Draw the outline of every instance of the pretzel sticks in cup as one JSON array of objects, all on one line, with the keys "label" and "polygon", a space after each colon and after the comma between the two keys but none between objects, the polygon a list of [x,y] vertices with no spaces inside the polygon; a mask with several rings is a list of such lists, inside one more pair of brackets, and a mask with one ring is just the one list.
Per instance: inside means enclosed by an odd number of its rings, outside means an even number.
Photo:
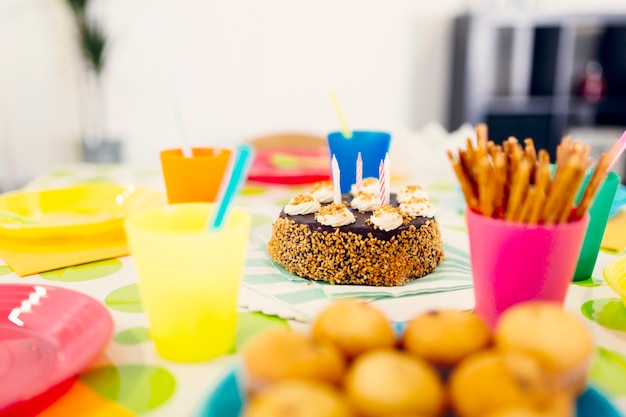
[{"label": "pretzel sticks in cup", "polygon": [[547,223],[558,223],[580,218],[587,212],[597,191],[606,177],[610,158],[607,154],[602,154],[586,187],[583,191],[578,206],[574,208],[574,202],[586,172],[590,167],[589,146],[573,140],[568,136],[564,137],[556,151],[556,162],[551,166],[549,153],[543,149],[536,149],[532,138],[527,138],[521,141],[514,137],[510,137],[499,146],[488,139],[486,124],[479,124],[476,128],[476,146],[468,137],[465,150],[459,149],[457,155],[448,150],[447,155],[452,165],[469,208],[486,216],[530,224]]}]

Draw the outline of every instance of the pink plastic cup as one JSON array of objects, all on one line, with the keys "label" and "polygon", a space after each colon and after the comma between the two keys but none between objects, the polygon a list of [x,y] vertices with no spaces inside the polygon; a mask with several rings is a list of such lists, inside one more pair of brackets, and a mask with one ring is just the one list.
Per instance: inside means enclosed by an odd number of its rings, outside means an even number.
[{"label": "pink plastic cup", "polygon": [[531,225],[486,217],[468,209],[466,212],[469,236],[471,265],[473,278],[476,312],[493,328],[501,314],[508,308],[516,304],[531,300],[545,300],[563,303],[575,270],[589,219],[588,214],[579,220],[566,223],[549,225]]}]

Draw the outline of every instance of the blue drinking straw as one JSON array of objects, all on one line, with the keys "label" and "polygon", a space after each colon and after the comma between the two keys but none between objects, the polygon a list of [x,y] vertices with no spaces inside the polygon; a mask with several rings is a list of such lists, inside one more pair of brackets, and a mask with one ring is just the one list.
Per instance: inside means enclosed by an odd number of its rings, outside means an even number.
[{"label": "blue drinking straw", "polygon": [[211,232],[220,230],[228,216],[233,198],[238,195],[241,188],[246,179],[248,170],[252,160],[253,152],[252,146],[248,144],[243,144],[238,146],[233,156],[231,156],[231,162],[230,167],[232,168],[229,175],[224,176],[211,218],[207,225],[207,231]]}]

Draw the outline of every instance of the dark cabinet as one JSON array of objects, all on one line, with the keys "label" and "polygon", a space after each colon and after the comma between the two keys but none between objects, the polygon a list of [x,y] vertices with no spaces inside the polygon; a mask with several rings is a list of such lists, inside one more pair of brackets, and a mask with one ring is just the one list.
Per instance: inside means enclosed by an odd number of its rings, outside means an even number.
[{"label": "dark cabinet", "polygon": [[487,122],[491,138],[498,143],[510,136],[521,138],[532,137],[537,145],[550,151],[553,157],[557,144],[571,128],[597,126],[626,126],[626,15],[570,15],[521,12],[495,12],[458,16],[454,23],[453,49],[448,129],[455,129],[464,122]]}]

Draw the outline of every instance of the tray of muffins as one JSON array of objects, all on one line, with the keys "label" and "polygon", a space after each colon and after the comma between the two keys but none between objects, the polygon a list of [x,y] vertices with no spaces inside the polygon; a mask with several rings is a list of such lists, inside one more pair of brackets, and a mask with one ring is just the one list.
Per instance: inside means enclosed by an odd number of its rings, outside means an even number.
[{"label": "tray of muffins", "polygon": [[416,416],[433,417],[596,417],[620,417],[620,413],[600,390],[589,383],[588,375],[594,344],[592,336],[582,321],[559,305],[543,301],[532,301],[519,304],[507,310],[493,331],[472,311],[448,309],[423,312],[401,326],[393,326],[383,314],[372,305],[357,299],[345,299],[333,302],[320,312],[307,331],[277,328],[259,333],[244,346],[240,362],[224,376],[198,411],[198,417],[221,417],[363,417]]}]

